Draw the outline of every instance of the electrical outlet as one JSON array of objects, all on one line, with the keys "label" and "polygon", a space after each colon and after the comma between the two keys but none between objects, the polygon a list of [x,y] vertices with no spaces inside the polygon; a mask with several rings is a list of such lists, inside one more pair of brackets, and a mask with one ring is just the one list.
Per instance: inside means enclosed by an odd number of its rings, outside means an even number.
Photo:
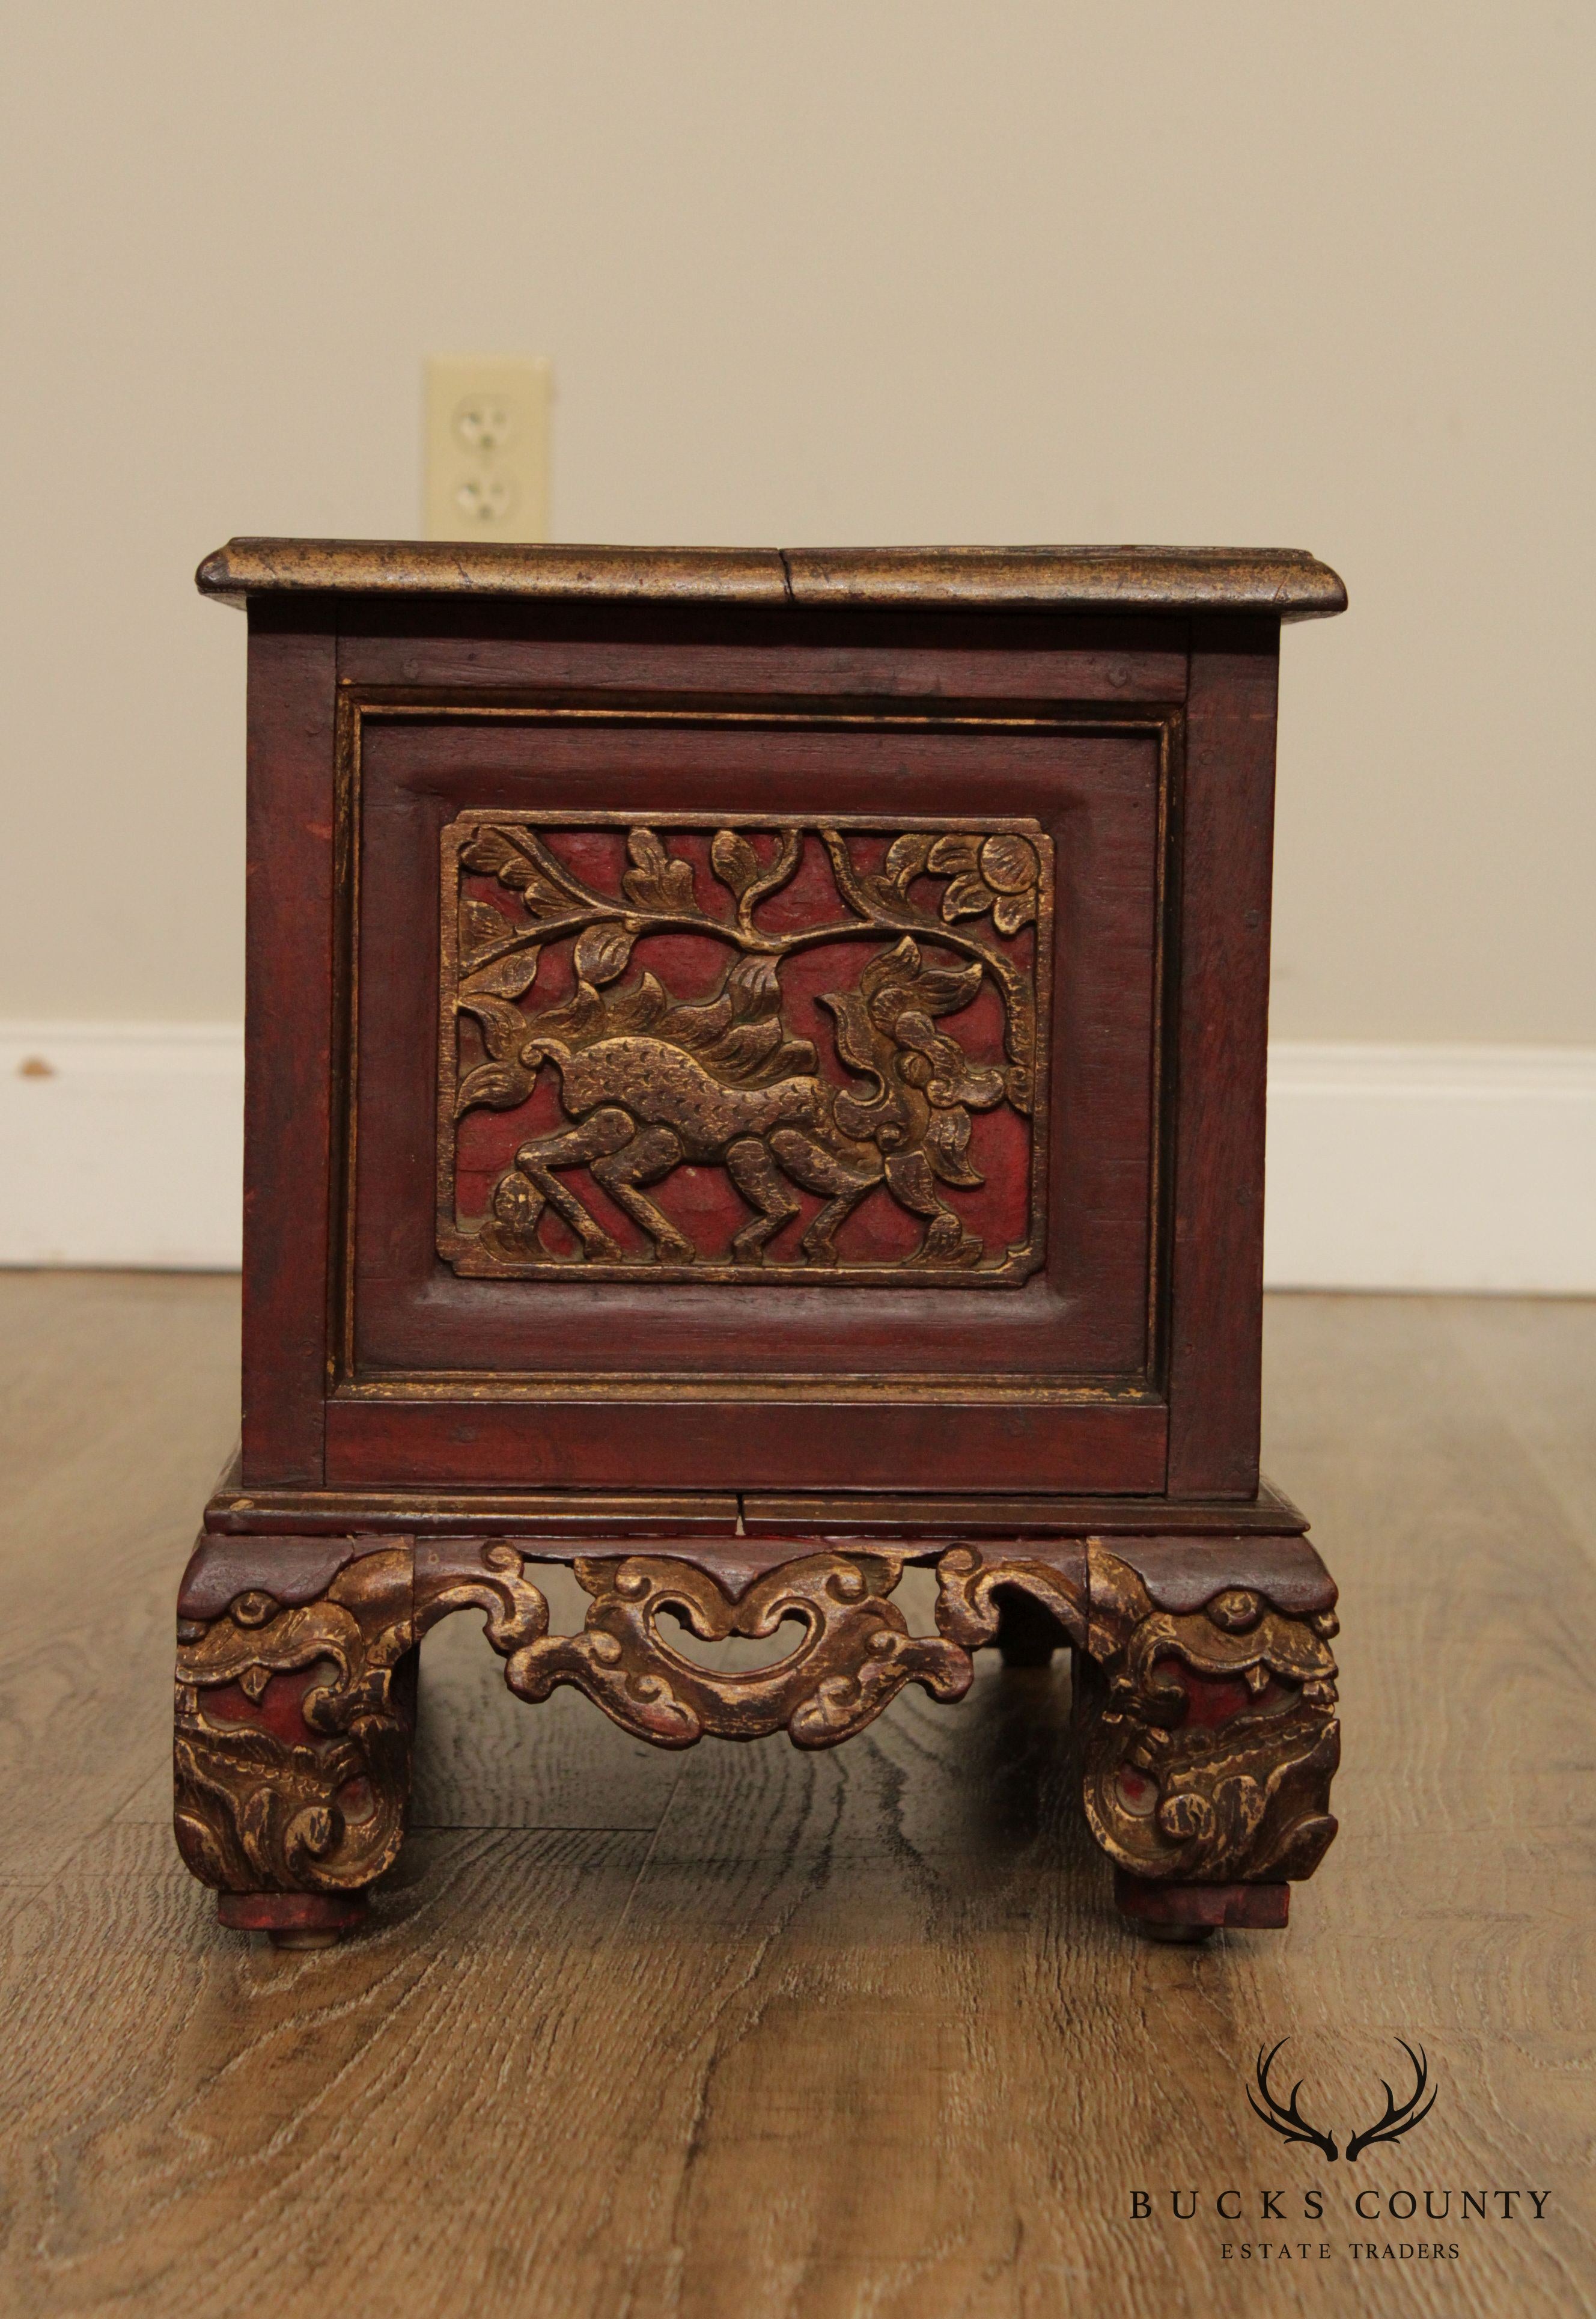
[{"label": "electrical outlet", "polygon": [[549,416],[553,374],[547,358],[433,357],[426,364],[425,531],[429,538],[540,541],[548,537]]}]

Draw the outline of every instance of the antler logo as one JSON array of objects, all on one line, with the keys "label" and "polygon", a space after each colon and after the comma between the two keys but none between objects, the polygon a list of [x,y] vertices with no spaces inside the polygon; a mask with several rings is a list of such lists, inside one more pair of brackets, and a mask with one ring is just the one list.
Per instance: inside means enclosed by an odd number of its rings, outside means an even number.
[{"label": "antler logo", "polygon": [[[1406,2100],[1399,2104],[1389,2083],[1381,2080],[1385,2098],[1385,2113],[1374,2125],[1346,2138],[1345,2159],[1353,2162],[1371,2145],[1394,2143],[1425,2118],[1437,2098],[1435,2090],[1423,2101],[1428,2087],[1428,2062],[1422,2046],[1417,2052],[1403,2039],[1398,2039],[1415,2072],[1415,2087]],[[1283,2107],[1269,2089],[1269,2070],[1287,2040],[1283,2038],[1266,2054],[1260,2047],[1256,2075],[1264,2107],[1248,2088],[1248,2099],[1256,2116],[1288,2143],[1312,2143],[1332,2162],[1339,2156],[1333,2134],[1324,2133],[1303,2117],[1298,2105],[1303,2081],[1294,2083],[1288,2106]]]},{"label": "antler logo", "polygon": [[1288,2143],[1312,2143],[1321,2151],[1328,2160],[1335,2161],[1339,2155],[1334,2137],[1320,2131],[1302,2117],[1297,2105],[1303,2084],[1300,2080],[1293,2088],[1289,2107],[1282,2107],[1270,2090],[1268,2080],[1269,2068],[1287,2039],[1281,2039],[1266,2057],[1260,2047],[1256,2080],[1267,2107],[1261,2107],[1249,2088],[1248,2099],[1256,2115]]},{"label": "antler logo", "polygon": [[1390,2085],[1381,2080],[1386,2098],[1385,2115],[1371,2127],[1351,2138],[1345,2154],[1349,2161],[1355,2161],[1363,2150],[1376,2143],[1393,2143],[1424,2118],[1437,2098],[1433,2091],[1422,2108],[1416,2107],[1427,2089],[1428,2068],[1422,2047],[1416,2054],[1405,2040],[1398,2039],[1414,2069],[1416,2083],[1412,2093],[1406,2101],[1398,2106]]}]

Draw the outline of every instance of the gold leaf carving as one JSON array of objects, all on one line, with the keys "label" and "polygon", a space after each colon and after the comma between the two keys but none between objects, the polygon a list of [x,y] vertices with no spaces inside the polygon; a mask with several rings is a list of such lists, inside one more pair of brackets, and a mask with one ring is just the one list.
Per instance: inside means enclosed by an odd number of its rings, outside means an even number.
[{"label": "gold leaf carving", "polygon": [[510,1000],[523,997],[536,979],[540,952],[538,945],[531,944],[518,950],[472,973],[461,985],[462,995],[497,997]]},{"label": "gold leaf carving", "polygon": [[[947,1701],[961,1696],[971,1678],[966,1654],[939,1637],[913,1638],[889,1596],[902,1572],[902,1554],[831,1552],[795,1560],[758,1579],[734,1601],[707,1573],[667,1557],[578,1560],[575,1571],[593,1602],[581,1636],[535,1638],[506,1651],[506,1683],[522,1698],[540,1701],[562,1682],[581,1688],[624,1728],[661,1746],[687,1746],[707,1735],[750,1740],[785,1728],[795,1745],[810,1749],[833,1746],[862,1728],[910,1682]],[[703,1641],[773,1637],[785,1621],[797,1621],[803,1638],[783,1659],[753,1673],[709,1672],[675,1648],[660,1629],[661,1614],[672,1614]]]},{"label": "gold leaf carving", "polygon": [[[815,1548],[757,1575],[735,1595],[693,1563],[651,1551],[579,1557],[574,1567],[591,1602],[580,1634],[551,1635],[547,1602],[514,1546],[459,1538],[416,1549],[407,1538],[353,1555],[314,1601],[285,1604],[259,1584],[239,1592],[221,1616],[179,1626],[176,1737],[177,1843],[194,1874],[226,1891],[350,1892],[391,1866],[401,1842],[409,1776],[414,1684],[403,1673],[422,1638],[444,1617],[476,1609],[512,1692],[532,1702],[572,1684],[635,1736],[672,1749],[710,1736],[748,1740],[784,1729],[798,1747],[827,1747],[861,1731],[909,1683],[950,1703],[969,1688],[972,1651],[997,1638],[1003,1595],[1020,1593],[1043,1607],[1074,1644],[1085,1809],[1093,1834],[1117,1865],[1144,1878],[1190,1882],[1275,1881],[1310,1875],[1335,1831],[1328,1793],[1338,1755],[1331,1612],[1292,1617],[1247,1585],[1220,1588],[1201,1610],[1171,1614],[1156,1607],[1136,1571],[1094,1538],[1081,1547],[947,1548],[938,1557],[937,1634],[913,1636],[894,1601],[906,1547]],[[777,1662],[745,1673],[707,1667],[685,1654],[662,1622],[675,1622],[703,1642],[772,1638],[794,1621],[799,1638]]]},{"label": "gold leaf carving", "polygon": [[759,858],[753,845],[736,832],[723,828],[716,834],[711,844],[710,853],[712,865],[717,876],[739,899],[759,876]]},{"label": "gold leaf carving", "polygon": [[616,980],[625,970],[631,955],[633,937],[622,925],[603,922],[585,928],[573,945],[573,959],[578,977],[597,987]]},{"label": "gold leaf carving", "polygon": [[[180,1850],[197,1876],[222,1890],[342,1891],[370,1883],[398,1854],[409,1777],[410,1721],[394,1690],[394,1672],[415,1641],[410,1615],[410,1549],[406,1542],[349,1563],[317,1602],[257,1618],[248,1593],[180,1644],[176,1666],[176,1827]],[[208,1702],[230,1684],[257,1710],[275,1679],[321,1669],[301,1692],[297,1717],[302,1737],[285,1738],[271,1722],[219,1716]]]},{"label": "gold leaf carving", "polygon": [[[578,1263],[616,1278],[735,1278],[754,1267],[787,1278],[1023,1281],[1043,1258],[1046,1121],[1035,1103],[1047,1058],[1035,970],[1050,926],[1051,843],[1035,823],[952,832],[903,826],[865,839],[839,825],[719,826],[704,831],[713,871],[735,901],[735,917],[710,916],[698,904],[692,861],[672,848],[676,828],[617,822],[626,858],[613,889],[579,878],[549,838],[557,827],[546,816],[471,814],[445,831],[446,859],[536,898],[539,942],[483,959],[489,928],[467,891],[445,914],[443,1010],[478,1027],[443,1056],[446,1117],[526,1103],[546,1063],[556,1077],[566,1124],[523,1141],[474,1215],[457,1206],[454,1133],[439,1137],[440,1252],[461,1272],[527,1276]],[[972,1116],[1005,1104],[1028,1122],[1027,1230],[1010,1245],[988,1249],[958,1205],[986,1181]],[[681,1166],[721,1168],[749,1212],[725,1256],[709,1258],[648,1192]],[[807,948],[863,943],[854,974],[817,997],[833,1031],[829,1059],[792,1027],[782,979],[787,961]],[[719,985],[699,998],[676,997],[647,946],[653,935],[685,931],[732,952]],[[919,1243],[892,1259],[867,1256],[850,1223],[860,1205],[878,1192],[922,1223]],[[766,926],[761,906],[795,877],[813,837],[831,874],[829,897],[809,880],[810,916]],[[540,950],[569,942],[573,992],[542,1012],[527,1004]],[[988,991],[1001,1006],[1003,1054],[996,1061],[971,1050],[960,1019]],[[627,1252],[582,1192],[583,1174],[641,1227],[646,1248]],[[880,871],[862,866],[859,847],[884,838]],[[550,1210],[575,1239],[545,1239]],[[908,892],[920,878],[938,881],[924,906]],[[979,932],[954,922],[987,916]]]}]

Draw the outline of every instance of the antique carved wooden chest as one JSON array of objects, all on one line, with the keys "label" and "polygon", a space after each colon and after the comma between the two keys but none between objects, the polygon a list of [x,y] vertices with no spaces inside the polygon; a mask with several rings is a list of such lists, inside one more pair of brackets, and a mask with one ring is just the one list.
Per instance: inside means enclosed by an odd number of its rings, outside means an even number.
[{"label": "antique carved wooden chest", "polygon": [[[1333,1590],[1294,1510],[1258,1477],[1264,1094],[1276,690],[1280,622],[1339,610],[1341,583],[1306,554],[1210,550],[675,551],[237,540],[201,566],[200,587],[249,611],[248,984],[243,1435],[181,1587],[176,1739],[178,1843],[230,1925],[315,1942],[350,1927],[401,1840],[420,1638],[447,1612],[475,1608],[519,1698],[573,1683],[630,1731],[666,1747],[786,1731],[800,1747],[846,1740],[910,1682],[956,1702],[985,1644],[1020,1662],[1073,1646],[1084,1805],[1127,1914],[1169,1936],[1285,1922],[1289,1881],[1311,1873],[1334,1831]],[[800,1638],[773,1665],[717,1671],[680,1639],[773,1635],[787,1620]],[[581,1633],[553,1633],[538,1566],[573,1564],[591,1604]],[[907,1562],[936,1572],[936,1620],[915,1634],[892,1597]]]}]

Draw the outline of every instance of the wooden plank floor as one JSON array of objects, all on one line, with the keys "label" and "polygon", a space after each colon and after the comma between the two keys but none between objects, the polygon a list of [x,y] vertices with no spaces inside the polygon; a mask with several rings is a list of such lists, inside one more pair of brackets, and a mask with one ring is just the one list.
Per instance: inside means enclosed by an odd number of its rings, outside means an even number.
[{"label": "wooden plank floor", "polygon": [[[292,1956],[221,1933],[170,1847],[166,1757],[173,1590],[196,1512],[233,1426],[236,1287],[224,1279],[0,1276],[1,1489],[0,1897],[5,2007],[0,2052],[0,2309],[8,2314],[573,2314],[573,2319],[944,2319],[944,2314],[1383,2313],[1511,2319],[1596,2308],[1596,2238],[1590,2212],[1592,1670],[1596,1664],[1596,1307],[1568,1303],[1276,1299],[1269,1314],[1268,1469],[1307,1506],[1344,1590],[1342,1836],[1284,1935],[1228,1935],[1202,1953],[1143,1945],[1120,1930],[1074,1810],[1061,1737],[1065,1678],[984,1671],[958,1710],[908,1694],[863,1738],[816,1757],[776,1741],[663,1757],[628,1741],[573,1695],[520,1709],[465,1619],[428,1644],[418,1830],[364,1940],[331,1955]],[[1411,2139],[1348,2166],[1276,2142],[1250,2115],[1241,2091],[1260,2043],[1283,2036],[1310,2116],[1345,2130],[1375,2116],[1402,2036],[1428,2049],[1438,2098]],[[1355,2219],[1357,2189],[1418,2196],[1418,2222]],[[1351,2245],[1456,2244],[1457,2256],[1353,2259]],[[1249,2219],[1220,2222],[1213,2201],[1234,2188]],[[1458,2219],[1464,2191],[1489,2194],[1488,2219]]]}]

